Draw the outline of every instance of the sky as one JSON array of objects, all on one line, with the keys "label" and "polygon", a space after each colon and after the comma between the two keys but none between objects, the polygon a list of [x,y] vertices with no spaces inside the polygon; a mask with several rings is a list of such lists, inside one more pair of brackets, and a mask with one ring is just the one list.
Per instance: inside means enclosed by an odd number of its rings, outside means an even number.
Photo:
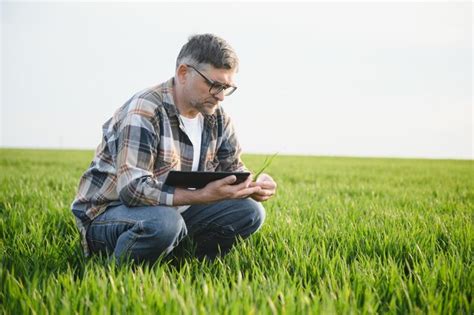
[{"label": "sky", "polygon": [[191,34],[213,33],[226,39],[235,49],[240,59],[240,69],[235,79],[239,89],[221,104],[231,116],[244,152],[341,156],[442,158],[473,159],[472,2],[343,2],[288,3],[283,2],[167,3],[56,2],[46,3],[1,2],[1,66],[0,147],[93,149],[101,142],[101,125],[135,93],[173,77],[177,53]]}]

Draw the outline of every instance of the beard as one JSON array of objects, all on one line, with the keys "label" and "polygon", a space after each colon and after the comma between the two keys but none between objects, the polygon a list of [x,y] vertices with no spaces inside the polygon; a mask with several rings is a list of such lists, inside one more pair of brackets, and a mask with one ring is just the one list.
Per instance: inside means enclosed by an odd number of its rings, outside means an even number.
[{"label": "beard", "polygon": [[217,101],[206,100],[204,101],[191,101],[190,103],[194,109],[195,109],[199,112],[204,115],[213,115],[218,105]]}]

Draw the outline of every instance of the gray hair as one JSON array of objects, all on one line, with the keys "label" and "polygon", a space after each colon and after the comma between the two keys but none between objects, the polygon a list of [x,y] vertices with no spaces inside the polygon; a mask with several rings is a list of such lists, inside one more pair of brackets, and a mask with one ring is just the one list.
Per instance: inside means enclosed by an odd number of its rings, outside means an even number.
[{"label": "gray hair", "polygon": [[216,68],[221,69],[231,69],[237,71],[239,64],[239,60],[234,50],[224,39],[212,34],[201,34],[199,35],[194,35],[189,37],[188,41],[181,49],[176,62],[176,68],[178,68],[180,64],[190,64],[201,68],[203,64],[211,65]]}]

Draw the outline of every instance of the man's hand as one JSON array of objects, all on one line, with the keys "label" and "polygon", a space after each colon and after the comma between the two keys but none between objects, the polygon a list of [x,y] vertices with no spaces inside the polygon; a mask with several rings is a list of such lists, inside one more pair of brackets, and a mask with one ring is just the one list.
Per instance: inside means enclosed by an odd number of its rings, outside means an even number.
[{"label": "man's hand", "polygon": [[251,186],[252,179],[251,176],[244,182],[236,185],[231,185],[237,180],[236,176],[232,175],[222,179],[214,181],[205,186],[201,191],[201,197],[205,203],[210,203],[222,200],[231,199],[241,199],[246,198],[253,194],[258,193],[261,189],[261,187],[253,185]]},{"label": "man's hand", "polygon": [[228,199],[241,199],[246,198],[259,192],[262,188],[258,185],[253,185],[251,175],[246,181],[236,185],[232,185],[237,180],[236,176],[232,175],[225,178],[211,182],[201,189],[193,190],[178,188],[175,191],[173,202],[174,206],[212,203],[215,202]]},{"label": "man's hand", "polygon": [[258,177],[256,182],[251,183],[250,187],[260,187],[261,189],[262,190],[256,192],[249,196],[253,199],[260,202],[263,202],[269,199],[275,194],[277,186],[276,182],[273,179],[270,175],[262,173],[259,177]]}]

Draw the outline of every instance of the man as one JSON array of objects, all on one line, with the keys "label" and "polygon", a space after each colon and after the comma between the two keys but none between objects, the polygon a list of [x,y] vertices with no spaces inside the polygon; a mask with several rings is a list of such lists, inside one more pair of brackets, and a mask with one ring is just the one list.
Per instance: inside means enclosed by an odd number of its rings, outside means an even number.
[{"label": "man", "polygon": [[127,258],[137,262],[153,262],[171,252],[187,234],[195,242],[197,257],[211,259],[230,250],[238,237],[245,238],[260,229],[265,217],[265,212],[261,203],[275,194],[276,184],[268,174],[262,174],[254,183],[250,177],[244,183],[232,185],[237,179],[233,175],[210,183],[202,189],[193,190],[171,187],[164,184],[170,170],[197,171],[246,171],[245,167],[240,158],[241,150],[230,119],[219,104],[236,90],[233,79],[238,69],[238,59],[234,51],[222,38],[209,34],[192,36],[182,48],[177,58],[175,76],[166,82],[137,93],[121,107],[103,126],[103,136],[92,163],[81,179],[76,197],[71,207],[82,235],[85,253],[112,253],[119,263]]}]

